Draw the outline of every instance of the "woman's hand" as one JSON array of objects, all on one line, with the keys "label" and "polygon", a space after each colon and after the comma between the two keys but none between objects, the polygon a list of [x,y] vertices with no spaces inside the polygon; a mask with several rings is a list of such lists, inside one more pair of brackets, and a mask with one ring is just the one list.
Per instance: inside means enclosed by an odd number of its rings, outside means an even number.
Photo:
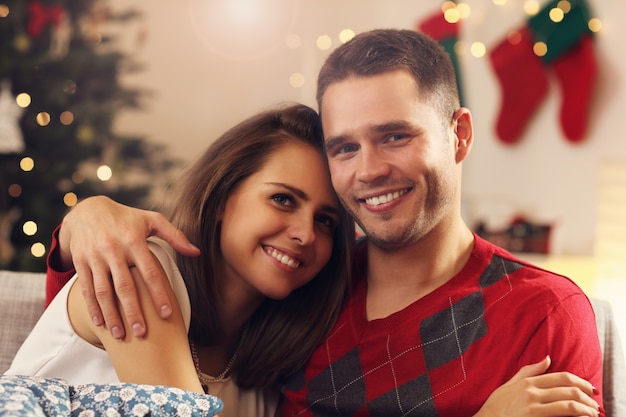
[{"label": "woman's hand", "polygon": [[138,301],[136,288],[129,267],[136,267],[145,281],[158,314],[163,318],[168,318],[173,310],[166,289],[170,285],[148,249],[146,238],[150,236],[157,236],[171,244],[173,248],[183,255],[198,256],[200,251],[188,241],[184,234],[170,223],[159,213],[124,206],[106,197],[100,196],[88,198],[76,205],[64,218],[59,233],[59,256],[62,266],[69,270],[73,264],[78,274],[88,311],[95,325],[99,326],[105,323],[114,338],[124,338],[125,330],[114,296],[118,298],[134,336],[142,337],[146,331],[145,321]]},{"label": "woman's hand", "polygon": [[552,416],[599,416],[599,404],[591,398],[597,393],[594,387],[587,381],[567,372],[558,372],[544,374],[550,366],[550,360],[549,356],[540,362],[523,367],[513,378],[493,392],[479,411],[474,417],[483,417]]}]

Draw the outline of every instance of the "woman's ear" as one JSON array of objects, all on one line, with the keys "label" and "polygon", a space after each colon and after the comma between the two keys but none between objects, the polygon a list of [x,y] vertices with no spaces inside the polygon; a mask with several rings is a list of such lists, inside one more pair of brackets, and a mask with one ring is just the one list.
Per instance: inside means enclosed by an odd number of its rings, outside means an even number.
[{"label": "woman's ear", "polygon": [[473,125],[470,111],[466,108],[460,108],[455,113],[453,117],[454,131],[456,143],[455,147],[456,149],[456,162],[459,163],[465,159],[469,153],[473,142]]}]

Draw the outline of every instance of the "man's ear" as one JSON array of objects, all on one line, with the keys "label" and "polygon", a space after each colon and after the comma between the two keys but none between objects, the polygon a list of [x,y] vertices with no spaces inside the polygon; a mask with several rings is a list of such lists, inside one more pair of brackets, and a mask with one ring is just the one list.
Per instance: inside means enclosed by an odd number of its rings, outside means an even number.
[{"label": "man's ear", "polygon": [[456,162],[459,163],[465,159],[469,153],[473,142],[473,126],[471,114],[467,108],[460,108],[455,113],[453,117],[453,125],[456,143]]}]

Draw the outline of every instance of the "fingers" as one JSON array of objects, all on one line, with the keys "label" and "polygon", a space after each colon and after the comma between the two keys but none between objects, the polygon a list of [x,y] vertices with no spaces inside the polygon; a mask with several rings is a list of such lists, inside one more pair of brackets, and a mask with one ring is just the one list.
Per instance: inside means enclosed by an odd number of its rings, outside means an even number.
[{"label": "fingers", "polygon": [[546,372],[549,367],[551,363],[551,359],[548,355],[544,359],[539,362],[522,367],[511,379],[507,384],[514,383],[521,380],[525,378],[541,375]]},{"label": "fingers", "polygon": [[78,274],[78,279],[81,284],[81,292],[86,304],[89,314],[95,326],[100,326],[104,324],[102,313],[94,291],[93,280],[91,273],[91,270],[83,265],[74,265]]},{"label": "fingers", "polygon": [[540,415],[544,415],[548,416],[553,415],[583,416],[595,416],[599,415],[599,404],[586,393],[576,387],[557,387],[539,391],[537,400],[540,404],[537,408],[541,411]]},{"label": "fingers", "polygon": [[[171,317],[172,309],[167,290],[170,285],[157,262],[151,255],[146,239],[150,236],[157,236],[170,243],[175,250],[186,256],[197,256],[201,253],[198,248],[191,244],[184,234],[158,213],[124,206],[106,197],[99,196],[86,199],[73,208],[64,219],[59,234],[59,248],[62,259],[76,267],[88,310],[95,324],[105,323],[114,338],[123,338],[128,330],[138,337],[144,336],[147,329],[130,268],[135,266],[145,281],[157,312],[163,318]],[[130,328],[125,329],[120,314],[124,314],[126,323],[130,323]]]},{"label": "fingers", "polygon": [[554,416],[599,416],[599,404],[592,398],[599,393],[588,381],[568,372],[557,372],[545,374],[550,365],[550,358],[547,357],[536,363],[522,367],[509,381],[498,388],[492,393],[475,416],[499,417],[506,416],[510,417],[539,416],[547,417]]},{"label": "fingers", "polygon": [[[170,285],[167,277],[163,275],[162,268],[158,265],[146,246],[146,250],[136,251],[134,254],[134,262],[144,282],[145,282],[151,297],[154,307],[161,318],[166,319],[170,317],[172,313],[171,301],[168,295],[168,288]],[[126,310],[128,319],[130,323],[139,323],[139,317],[134,321],[130,316],[130,310]],[[122,299],[122,304],[127,308],[132,309],[135,305],[129,305],[128,308]]]},{"label": "fingers", "polygon": [[[123,338],[126,331],[130,331],[136,337],[143,337],[146,332],[146,326],[142,310],[139,301],[136,287],[129,266],[126,264],[116,266],[112,271],[112,278],[117,299],[119,305],[116,303],[110,304],[107,298],[98,299],[104,315],[107,325],[111,325],[110,332],[114,338]],[[131,328],[125,329],[120,315],[120,310],[122,311]]]},{"label": "fingers", "polygon": [[[107,265],[107,261],[99,257],[92,257],[89,262],[80,262],[76,261],[76,269],[81,285],[81,292],[86,303],[87,308],[94,324],[98,326],[104,324],[114,338],[121,339],[125,337],[125,330],[122,319],[119,312],[116,294],[116,286],[111,278],[112,274]],[[121,283],[123,289],[129,285],[124,283],[132,279],[128,270],[128,266],[125,265],[126,271],[126,276],[118,269],[114,274]],[[135,305],[139,304],[135,299]]]},{"label": "fingers", "polygon": [[[162,275],[161,268],[155,264],[154,258],[146,251],[135,251],[134,256],[135,264],[139,270],[142,277],[146,284],[154,305],[160,317],[165,319],[171,316],[172,310],[167,290],[169,283],[164,275]],[[190,256],[200,256],[200,250],[189,241],[183,232],[170,223],[166,218],[159,213],[155,212],[145,212],[145,218],[149,236],[156,236],[166,241],[178,252],[183,255]]]},{"label": "fingers", "polygon": [[597,389],[589,382],[569,372],[555,372],[529,378],[529,382],[538,388],[547,390],[551,388],[562,387],[569,387],[577,389],[581,391],[588,396],[593,396],[598,394]]},{"label": "fingers", "polygon": [[150,235],[156,236],[166,241],[180,254],[188,256],[196,256],[200,255],[200,250],[188,240],[182,231],[178,229],[167,220],[159,213],[154,212],[150,219],[149,229],[150,231]]},{"label": "fingers", "polygon": [[[136,263],[137,253],[146,253],[151,262],[152,260],[145,238],[141,235],[133,239],[132,233],[129,239],[102,243],[103,250],[95,255],[92,264],[94,271],[94,284],[97,298],[107,326],[114,338],[123,338],[128,330],[136,337],[143,337],[147,331],[145,321],[138,297],[137,291],[131,269]],[[121,315],[123,313],[131,328],[125,328]],[[96,275],[96,269],[103,272]],[[98,265],[106,265],[99,269]],[[97,263],[95,259],[101,260]]]}]

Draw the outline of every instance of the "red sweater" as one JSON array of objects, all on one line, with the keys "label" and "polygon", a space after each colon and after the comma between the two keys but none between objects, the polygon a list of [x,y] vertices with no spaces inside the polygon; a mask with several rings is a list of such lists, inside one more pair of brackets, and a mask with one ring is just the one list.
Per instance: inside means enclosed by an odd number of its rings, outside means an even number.
[{"label": "red sweater", "polygon": [[[549,371],[567,370],[584,378],[600,389],[602,382],[602,359],[594,315],[590,302],[580,289],[569,279],[526,264],[499,248],[477,237],[471,257],[461,272],[441,287],[404,309],[383,319],[367,321],[365,313],[366,284],[365,279],[366,252],[363,244],[357,250],[353,296],[326,341],[316,350],[305,370],[289,379],[283,388],[284,398],[281,408],[284,416],[469,416],[476,413],[493,391],[512,377],[522,366],[539,361],[549,354],[553,360]],[[601,404],[601,394],[594,398]]]},{"label": "red sweater", "polygon": [[[444,285],[402,310],[383,319],[367,322],[365,314],[365,267],[367,263],[365,245],[361,244],[356,253],[353,295],[326,341],[315,352],[305,370],[293,376],[283,387],[284,399],[281,408],[284,416],[449,416],[453,417],[474,415],[493,391],[511,378],[522,366],[539,361],[549,354],[552,359],[551,371],[569,371],[587,380],[600,390],[602,385],[602,358],[593,310],[582,290],[567,278],[527,264],[479,237],[475,237],[475,245],[470,259],[459,273]],[[58,230],[54,232],[52,248],[48,257],[47,296],[49,302],[75,271],[54,271]],[[601,392],[594,399],[602,405]]]},{"label": "red sweater", "polygon": [[46,307],[70,278],[74,275],[75,271],[74,269],[67,271],[61,271],[58,264],[58,236],[60,225],[53,231],[51,248],[47,258],[47,264],[46,295]]}]

